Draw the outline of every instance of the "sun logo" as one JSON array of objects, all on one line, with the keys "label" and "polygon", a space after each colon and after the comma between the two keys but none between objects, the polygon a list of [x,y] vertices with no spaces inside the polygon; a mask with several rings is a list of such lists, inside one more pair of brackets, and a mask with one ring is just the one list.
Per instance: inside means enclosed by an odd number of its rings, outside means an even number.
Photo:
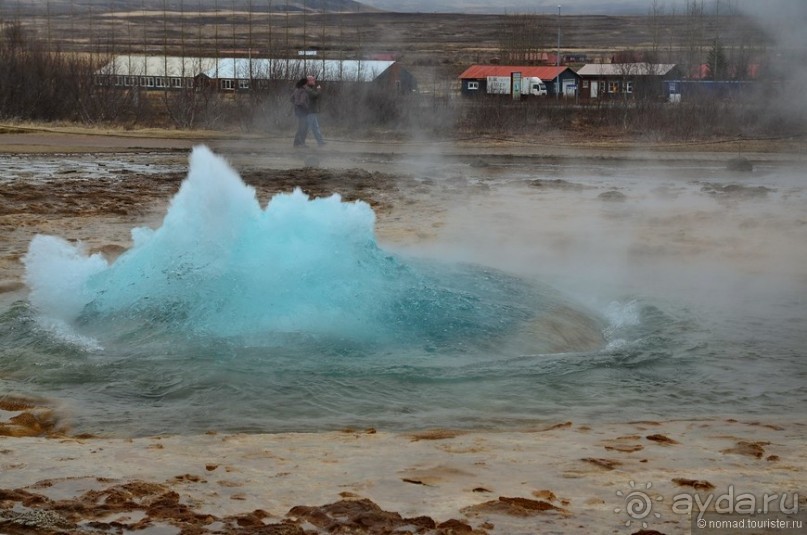
[{"label": "sun logo", "polygon": [[657,519],[661,518],[661,513],[653,511],[653,503],[663,501],[663,497],[659,495],[652,498],[647,491],[652,488],[652,483],[648,482],[645,485],[643,490],[638,489],[636,484],[632,479],[629,483],[631,489],[624,492],[621,490],[616,491],[616,495],[624,499],[624,506],[618,507],[614,509],[615,513],[625,512],[629,518],[624,525],[630,527],[634,521],[641,521],[642,528],[647,528],[649,523],[645,520],[652,515]]}]

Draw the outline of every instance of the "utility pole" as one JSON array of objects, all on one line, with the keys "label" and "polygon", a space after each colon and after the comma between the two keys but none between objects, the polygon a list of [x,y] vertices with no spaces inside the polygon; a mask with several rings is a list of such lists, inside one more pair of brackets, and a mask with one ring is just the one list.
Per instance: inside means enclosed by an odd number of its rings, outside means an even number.
[{"label": "utility pole", "polygon": [[561,6],[559,3],[558,8],[557,34],[557,49],[556,62],[556,66],[560,66],[560,57],[561,35],[561,28],[560,24],[561,20]]},{"label": "utility pole", "polygon": [[718,79],[718,74],[723,67],[722,65],[719,65],[719,60],[720,60],[718,52],[720,45],[719,41],[720,37],[719,30],[720,32],[719,19],[720,14],[719,12],[720,4],[720,0],[716,0],[715,5],[715,39],[714,43],[715,55],[714,53],[715,61],[715,67],[713,75],[713,79],[716,80]]}]

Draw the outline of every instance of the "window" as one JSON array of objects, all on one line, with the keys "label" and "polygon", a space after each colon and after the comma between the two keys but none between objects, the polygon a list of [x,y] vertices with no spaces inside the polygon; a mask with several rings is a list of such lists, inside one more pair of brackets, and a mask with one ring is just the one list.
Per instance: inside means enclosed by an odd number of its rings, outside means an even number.
[{"label": "window", "polygon": [[221,89],[226,90],[233,90],[235,86],[234,81],[235,80],[229,79],[225,79],[221,80],[220,85]]},{"label": "window", "polygon": [[173,77],[175,78],[171,78],[171,87],[174,88],[182,88],[183,86],[183,79],[181,78]]},{"label": "window", "polygon": [[138,85],[137,81],[137,77],[131,76],[127,78],[126,86],[131,86],[133,87]]},{"label": "window", "polygon": [[608,93],[618,93],[620,84],[619,81],[609,81],[608,84]]},{"label": "window", "polygon": [[624,92],[628,94],[632,94],[633,90],[633,82],[631,81],[626,81],[624,87]]},{"label": "window", "polygon": [[589,81],[587,80],[583,80],[582,83],[582,87],[585,88],[589,88]]},{"label": "window", "polygon": [[122,76],[116,76],[115,79],[115,85],[118,86],[122,86],[126,85],[126,77]]},{"label": "window", "polygon": [[159,77],[155,79],[155,86],[158,88],[163,88],[167,86],[166,79],[162,78],[163,77]]},{"label": "window", "polygon": [[477,81],[469,81],[467,85],[467,89],[470,90],[478,90],[479,88],[479,82]]},{"label": "window", "polygon": [[238,88],[242,90],[248,90],[250,87],[250,80],[243,79],[239,79],[241,80],[238,80]]}]

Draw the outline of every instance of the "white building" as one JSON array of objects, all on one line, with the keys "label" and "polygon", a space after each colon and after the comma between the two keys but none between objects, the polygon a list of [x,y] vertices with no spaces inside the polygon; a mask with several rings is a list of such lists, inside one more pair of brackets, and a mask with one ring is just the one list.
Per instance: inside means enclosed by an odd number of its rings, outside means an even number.
[{"label": "white building", "polygon": [[415,80],[394,61],[368,60],[340,60],[309,58],[281,59],[249,58],[227,58],[127,55],[119,55],[95,73],[100,83],[121,87],[137,87],[149,89],[176,89],[199,86],[205,82],[222,90],[249,90],[254,85],[264,85],[271,80],[297,80],[308,75],[314,75],[322,82],[373,82],[386,79],[390,80],[400,87],[402,78],[406,78],[410,87]]}]

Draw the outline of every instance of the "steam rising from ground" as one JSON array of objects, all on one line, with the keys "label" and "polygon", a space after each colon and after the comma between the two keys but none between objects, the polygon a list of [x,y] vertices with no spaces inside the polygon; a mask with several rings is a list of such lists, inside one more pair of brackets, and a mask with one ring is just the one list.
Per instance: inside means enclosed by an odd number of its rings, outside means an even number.
[{"label": "steam rising from ground", "polygon": [[740,3],[740,9],[761,25],[775,44],[771,53],[760,59],[765,74],[759,82],[768,85],[768,90],[761,98],[770,99],[769,105],[789,121],[799,121],[803,134],[807,115],[807,99],[804,88],[807,83],[807,69],[802,68],[807,58],[807,34],[804,30],[804,23],[807,19],[807,3],[802,1],[776,0],[761,2],[747,0]]},{"label": "steam rising from ground", "polygon": [[807,290],[807,228],[802,207],[805,195],[799,170],[761,166],[754,174],[732,174],[717,164],[675,164],[663,167],[649,162],[623,166],[605,162],[593,168],[583,161],[574,165],[536,169],[534,181],[528,172],[518,169],[526,178],[521,184],[502,187],[452,203],[434,249],[454,260],[476,262],[548,282],[603,312],[612,300],[634,295],[680,303],[695,310],[732,316],[765,312],[791,302]]}]

